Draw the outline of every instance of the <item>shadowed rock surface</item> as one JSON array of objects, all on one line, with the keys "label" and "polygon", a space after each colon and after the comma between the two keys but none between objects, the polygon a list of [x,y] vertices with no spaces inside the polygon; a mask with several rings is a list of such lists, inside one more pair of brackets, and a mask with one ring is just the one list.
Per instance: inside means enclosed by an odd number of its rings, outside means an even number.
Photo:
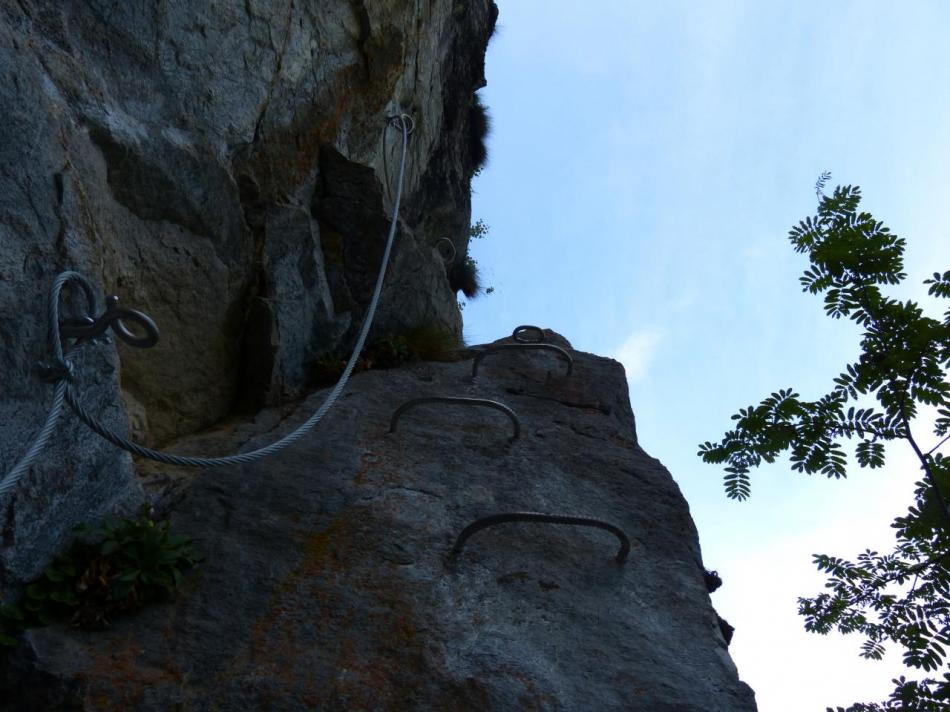
[{"label": "shadowed rock surface", "polygon": [[[484,52],[498,11],[490,0],[409,2],[398,0],[363,2],[301,0],[89,1],[19,0],[0,4],[0,405],[0,471],[11,469],[44,421],[53,390],[33,375],[36,362],[50,357],[45,303],[51,282],[61,270],[76,269],[92,281],[100,297],[116,291],[125,305],[146,311],[159,325],[163,338],[152,350],[101,350],[84,361],[78,386],[86,406],[111,426],[157,444],[208,427],[238,410],[248,412],[299,397],[313,387],[313,365],[324,353],[350,347],[368,302],[368,287],[379,270],[399,156],[399,135],[383,132],[387,116],[407,110],[415,121],[398,236],[374,332],[377,337],[429,322],[459,334],[461,317],[435,242],[448,236],[465,257],[470,219],[470,178],[477,162],[469,143],[474,92],[484,84]],[[142,497],[129,457],[91,435],[71,415],[64,418],[51,445],[15,490],[0,501],[0,600],[37,575],[68,540],[73,524],[112,512],[133,510]]]},{"label": "shadowed rock surface", "polygon": [[[737,678],[704,584],[697,536],[686,502],[666,469],[638,446],[622,367],[612,360],[574,351],[575,374],[565,379],[563,362],[551,354],[506,352],[483,359],[476,382],[471,380],[472,360],[366,372],[353,377],[344,396],[312,434],[279,455],[254,464],[195,473],[153,464],[143,466],[150,495],[179,532],[194,537],[206,561],[188,577],[173,604],[153,606],[101,633],[54,627],[29,631],[0,676],[0,693],[12,709],[165,710],[533,710],[754,711],[754,693]],[[323,402],[324,390],[291,407],[274,408],[176,443],[175,451],[208,454],[258,447],[293,429]],[[544,524],[504,524],[474,534],[453,566],[446,557],[463,527],[487,514],[518,510],[587,515],[621,526],[633,544],[626,564],[616,564],[617,540],[606,531]],[[523,436],[509,445],[512,424],[504,414],[485,408],[425,404],[402,415],[397,433],[387,433],[392,412],[408,399],[440,395],[491,398],[509,405],[518,414]]]}]

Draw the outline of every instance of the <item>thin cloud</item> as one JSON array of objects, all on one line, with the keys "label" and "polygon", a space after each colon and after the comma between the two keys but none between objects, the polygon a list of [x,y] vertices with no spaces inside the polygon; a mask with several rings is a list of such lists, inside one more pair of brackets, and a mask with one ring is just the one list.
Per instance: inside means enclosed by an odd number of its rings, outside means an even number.
[{"label": "thin cloud", "polygon": [[615,359],[623,364],[629,382],[641,380],[646,374],[663,339],[663,334],[655,329],[644,329],[631,334],[623,344],[613,355]]}]

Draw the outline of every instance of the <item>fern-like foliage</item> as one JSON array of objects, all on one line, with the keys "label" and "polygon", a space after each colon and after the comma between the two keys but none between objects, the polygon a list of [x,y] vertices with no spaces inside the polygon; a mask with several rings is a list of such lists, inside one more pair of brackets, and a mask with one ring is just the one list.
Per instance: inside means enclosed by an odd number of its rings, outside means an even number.
[{"label": "fern-like foliage", "polygon": [[[918,457],[926,478],[917,483],[914,506],[892,523],[898,537],[892,554],[865,551],[853,560],[816,554],[814,564],[827,575],[826,591],[812,598],[799,598],[799,613],[804,617],[806,630],[823,634],[833,631],[862,634],[861,656],[880,660],[888,643],[900,645],[906,666],[932,673],[946,667],[950,636],[950,462],[935,451],[950,439],[950,384],[946,375],[950,357],[950,309],[941,322],[927,316],[915,302],[891,299],[881,289],[904,281],[903,260],[905,241],[860,208],[860,188],[839,185],[830,197],[821,192],[830,175],[824,172],[815,185],[820,201],[816,214],[805,218],[788,233],[794,250],[808,255],[811,264],[799,280],[804,291],[823,296],[825,312],[833,318],[850,318],[863,329],[860,354],[835,380],[832,391],[814,400],[804,400],[791,388],[781,390],[733,415],[734,426],[718,443],[706,442],[698,447],[704,462],[725,465],[724,483],[727,497],[742,500],[750,496],[750,470],[787,452],[794,471],[840,479],[848,474],[843,440],[855,440],[854,457],[860,467],[877,468],[885,463],[884,442],[905,439]],[[950,674],[916,681],[896,680],[891,698],[881,703],[855,703],[847,712],[887,710],[950,710]],[[945,438],[927,453],[916,441],[910,426],[920,403],[938,407],[934,435]],[[950,270],[925,281],[932,296],[950,299]],[[871,397],[877,401],[873,407],[850,403]]]}]

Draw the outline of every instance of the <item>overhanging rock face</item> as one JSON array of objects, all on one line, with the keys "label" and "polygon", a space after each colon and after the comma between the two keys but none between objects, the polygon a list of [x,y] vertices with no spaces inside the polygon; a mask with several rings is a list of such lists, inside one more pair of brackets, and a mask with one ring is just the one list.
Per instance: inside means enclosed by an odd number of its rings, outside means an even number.
[{"label": "overhanging rock face", "polygon": [[[309,436],[277,456],[244,466],[189,473],[160,465],[147,466],[149,495],[170,515],[174,530],[193,537],[206,560],[185,582],[174,603],[151,607],[98,633],[54,626],[30,631],[0,676],[0,691],[9,709],[170,710],[533,710],[754,711],[754,694],[737,676],[704,584],[698,539],[686,502],[668,472],[638,446],[623,370],[615,361],[572,350],[574,373],[566,378],[564,363],[547,352],[508,352],[485,357],[473,382],[471,359],[449,364],[428,363],[356,375],[338,404]],[[294,428],[321,404],[325,390],[290,408],[264,410],[253,420],[180,440],[175,451],[209,455],[262,446]],[[519,510],[598,517],[623,529],[632,544],[626,563],[614,561],[619,542],[607,531],[562,525],[505,523],[474,534],[454,562],[448,556],[459,531],[481,516]],[[512,422],[494,409],[438,404],[421,405],[402,414],[396,432],[388,432],[393,411],[411,398],[457,396],[497,400],[516,412],[522,435],[511,443]]]},{"label": "overhanging rock face", "polygon": [[[400,139],[394,130],[383,136],[387,116],[407,110],[415,121],[396,246],[375,327],[377,336],[429,323],[457,333],[462,327],[457,303],[436,244],[447,236],[464,258],[470,221],[470,179],[477,160],[470,143],[475,90],[484,85],[484,52],[498,11],[490,0],[451,2],[273,0],[72,2],[21,0],[0,4],[0,407],[0,471],[12,467],[44,421],[53,389],[35,378],[35,363],[50,357],[45,301],[56,274],[75,269],[91,280],[100,296],[115,291],[126,305],[144,310],[159,324],[163,338],[153,349],[99,350],[86,356],[76,386],[87,408],[120,431],[131,421],[138,437],[158,443],[208,427],[238,409],[248,412],[307,393],[318,357],[350,346],[363,316],[386,236]],[[134,508],[142,496],[130,460],[66,416],[47,449],[13,491],[0,499],[0,600],[41,572],[80,521]]]}]

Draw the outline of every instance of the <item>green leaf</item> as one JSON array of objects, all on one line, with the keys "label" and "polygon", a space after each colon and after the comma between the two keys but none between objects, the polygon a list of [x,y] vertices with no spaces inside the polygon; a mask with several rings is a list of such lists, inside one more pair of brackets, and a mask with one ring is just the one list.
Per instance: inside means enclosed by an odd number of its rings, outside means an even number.
[{"label": "green leaf", "polygon": [[117,550],[119,545],[117,541],[110,539],[103,542],[100,548],[100,553],[105,556],[112,554]]},{"label": "green leaf", "polygon": [[140,576],[141,572],[139,569],[134,569],[124,573],[117,579],[120,581],[134,581]]},{"label": "green leaf", "polygon": [[70,606],[74,606],[78,605],[78,601],[71,591],[54,591],[50,596],[51,600]]},{"label": "green leaf", "polygon": [[48,597],[48,592],[40,583],[33,583],[28,586],[26,590],[27,596],[31,599],[39,601],[44,600]]},{"label": "green leaf", "polygon": [[132,590],[134,586],[133,582],[125,581],[119,581],[112,586],[111,595],[114,600],[122,600],[126,598]]},{"label": "green leaf", "polygon": [[45,577],[49,580],[53,582],[60,582],[66,579],[63,573],[53,567],[48,567],[44,572]]},{"label": "green leaf", "polygon": [[12,620],[23,620],[23,614],[21,609],[15,604],[10,604],[12,605],[0,606],[0,618],[4,618]]},{"label": "green leaf", "polygon": [[7,635],[0,633],[0,645],[7,647],[13,647],[17,646],[19,641],[17,639]]}]

